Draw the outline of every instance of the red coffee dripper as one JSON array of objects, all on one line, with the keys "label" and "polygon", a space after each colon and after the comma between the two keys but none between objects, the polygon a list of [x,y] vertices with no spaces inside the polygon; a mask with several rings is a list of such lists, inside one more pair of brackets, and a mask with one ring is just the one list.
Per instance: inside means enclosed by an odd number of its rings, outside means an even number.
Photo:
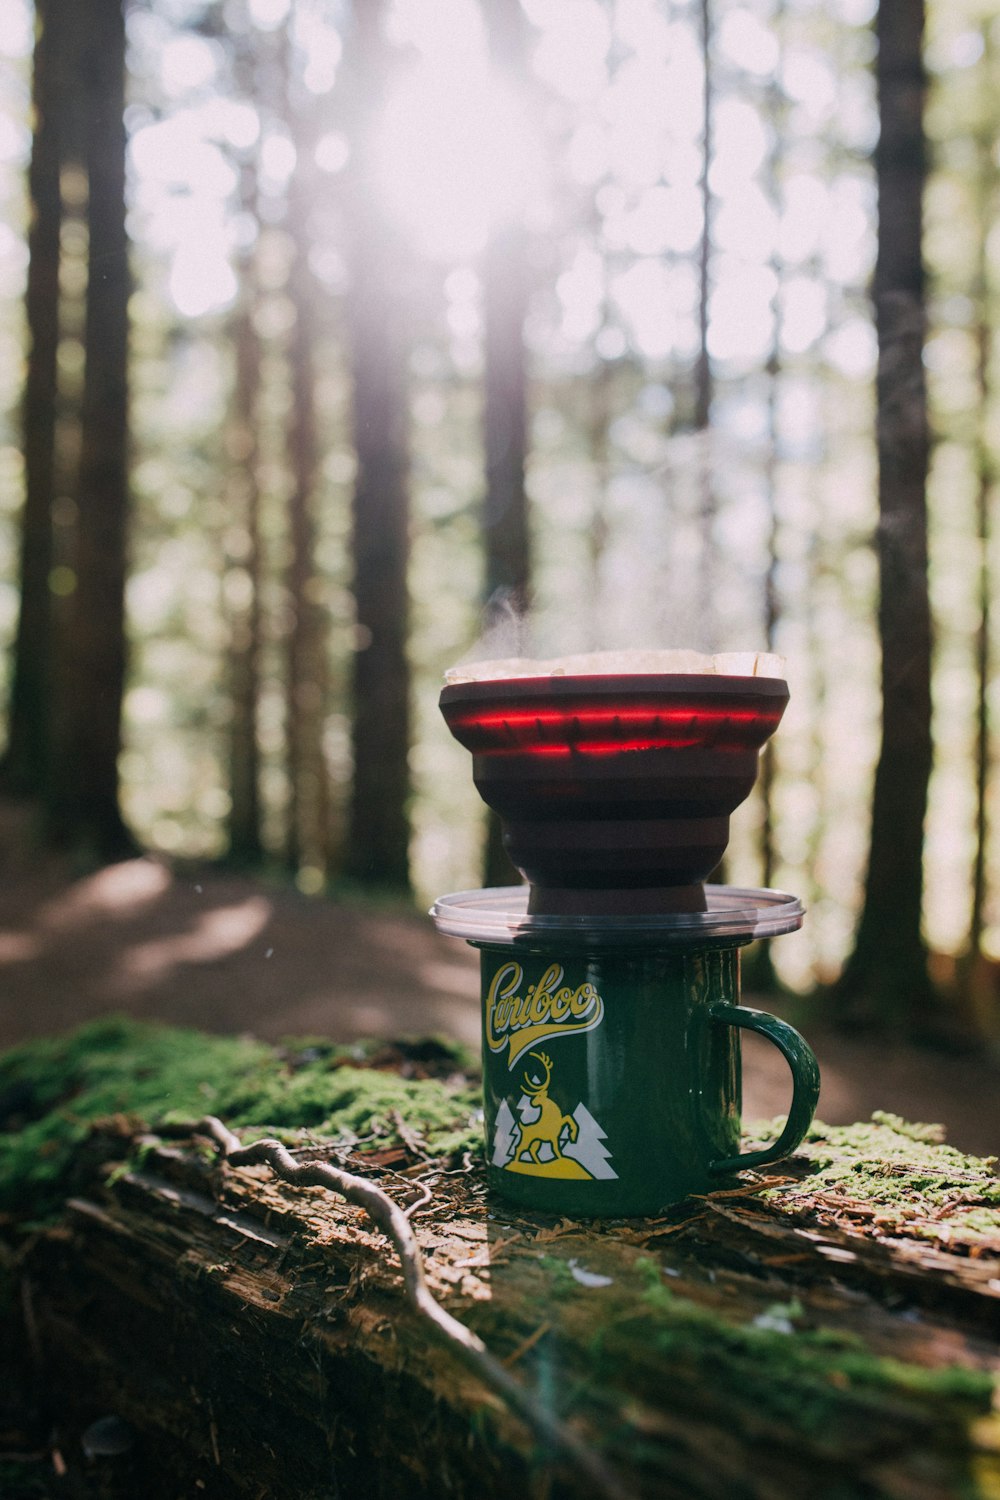
[{"label": "red coffee dripper", "polygon": [[758,751],[777,727],[789,697],[783,679],[701,673],[636,675],[623,673],[502,678],[454,683],[443,688],[439,704],[452,735],[472,753],[474,782],[485,802],[499,814],[509,857],[530,883],[529,912],[541,914],[607,914],[706,910],[703,883],[722,858],[729,839],[729,815],[749,794],[757,775]]}]

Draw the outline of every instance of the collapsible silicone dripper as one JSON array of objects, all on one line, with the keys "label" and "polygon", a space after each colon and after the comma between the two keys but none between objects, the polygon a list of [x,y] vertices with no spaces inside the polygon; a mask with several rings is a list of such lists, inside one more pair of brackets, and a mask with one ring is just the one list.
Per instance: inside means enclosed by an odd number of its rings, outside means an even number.
[{"label": "collapsible silicone dripper", "polygon": [[788,700],[787,684],[778,678],[693,674],[549,676],[456,682],[443,689],[439,704],[452,735],[472,753],[474,782],[485,802],[501,816],[506,851],[530,884],[529,910],[538,914],[677,912],[705,910],[704,882],[719,863],[729,840],[729,814],[747,797],[756,779],[760,749],[777,727]]}]

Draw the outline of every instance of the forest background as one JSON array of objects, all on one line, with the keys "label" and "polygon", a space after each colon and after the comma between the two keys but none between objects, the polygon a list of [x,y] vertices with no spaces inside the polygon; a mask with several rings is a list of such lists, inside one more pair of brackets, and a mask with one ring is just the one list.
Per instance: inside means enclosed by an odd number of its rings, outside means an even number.
[{"label": "forest background", "polygon": [[803,992],[830,983],[845,1016],[921,1025],[946,990],[952,1020],[991,1046],[1000,1044],[993,966],[1000,953],[995,750],[997,383],[998,19],[978,0],[702,0],[160,0],[144,3],[5,0],[0,35],[0,637],[5,665],[5,790],[39,808],[39,836],[96,863],[145,847],[173,859],[216,859],[286,877],[312,897],[353,889],[418,899],[506,877],[466,764],[436,712],[441,671],[470,652],[520,645],[543,657],[610,646],[780,651],[793,697],[751,802],[735,816],[725,878],[792,889],[809,905],[806,927],[774,949],[779,980]]}]

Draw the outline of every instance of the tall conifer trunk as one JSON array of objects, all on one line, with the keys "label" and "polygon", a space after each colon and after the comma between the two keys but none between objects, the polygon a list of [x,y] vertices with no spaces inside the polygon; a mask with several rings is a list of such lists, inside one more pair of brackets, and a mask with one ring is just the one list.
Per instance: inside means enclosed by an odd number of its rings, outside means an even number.
[{"label": "tall conifer trunk", "polygon": [[[779,543],[781,535],[779,496],[781,437],[779,415],[779,401],[782,372],[782,261],[777,243],[769,260],[776,278],[771,344],[767,364],[767,434],[764,467],[765,492],[768,508],[767,558],[763,578],[763,647],[769,652],[775,652],[781,615]],[[771,740],[761,753],[758,786],[760,820],[758,845],[761,882],[765,889],[773,884],[777,860],[774,796],[777,777],[776,745]],[[783,152],[784,98],[781,86],[781,51],[767,94],[772,140],[764,171],[765,190],[777,216],[781,213],[781,173]],[[743,978],[748,987],[767,992],[778,985],[769,939],[752,946],[743,957]],[[785,16],[784,0],[779,1],[772,20],[781,46]]]},{"label": "tall conifer trunk", "polygon": [[288,291],[296,312],[288,352],[292,396],[288,422],[288,456],[292,490],[289,504],[290,556],[286,587],[290,616],[287,658],[287,729],[289,781],[288,858],[293,873],[305,866],[314,874],[327,874],[329,804],[328,777],[323,740],[328,698],[327,617],[320,598],[316,559],[316,493],[319,469],[319,437],[317,432],[315,322],[317,289],[308,259],[312,242],[309,208],[316,185],[311,170],[315,133],[302,115],[307,106],[300,98],[297,109],[290,97],[289,114],[297,149],[297,166],[289,187],[288,223],[294,246]]},{"label": "tall conifer trunk", "polygon": [[39,795],[44,789],[51,751],[50,710],[52,641],[50,574],[53,563],[52,509],[55,489],[55,441],[58,389],[60,231],[62,215],[60,173],[65,146],[66,34],[69,12],[66,0],[37,0],[32,94],[34,129],[28,181],[30,208],[26,310],[28,346],[22,417],[25,486],[20,545],[20,606],[14,648],[8,744],[2,768],[3,786],[17,795]]},{"label": "tall conifer trunk", "polygon": [[[527,284],[524,227],[516,211],[500,217],[491,230],[483,261],[484,347],[484,401],[483,422],[486,487],[482,516],[485,562],[486,625],[505,616],[525,622],[531,606],[531,544],[525,478],[527,443],[527,380],[524,328],[527,306]],[[519,0],[487,0],[483,9],[494,76],[508,85],[512,93],[523,88],[525,68],[524,16]],[[521,878],[504,850],[500,821],[492,811],[488,814],[483,876],[488,886],[517,883]]]},{"label": "tall conifer trunk", "polygon": [[703,72],[702,125],[700,192],[702,208],[702,226],[698,254],[698,312],[699,346],[694,373],[694,401],[693,424],[698,437],[698,497],[701,550],[698,579],[699,587],[698,599],[702,650],[713,650],[716,645],[716,618],[713,572],[716,502],[711,420],[714,395],[714,374],[709,348],[709,316],[712,282],[712,245],[714,201],[710,178],[714,149],[715,89],[713,79],[713,0],[699,0],[700,41]]},{"label": "tall conifer trunk", "polygon": [[[977,137],[977,171],[976,176],[978,221],[973,297],[976,308],[976,379],[978,415],[974,443],[976,482],[976,538],[979,550],[979,570],[977,594],[978,619],[975,643],[976,684],[975,777],[975,841],[968,951],[977,956],[981,948],[987,900],[987,848],[989,833],[989,793],[992,767],[989,699],[994,661],[991,638],[993,618],[993,582],[990,558],[992,537],[991,512],[997,476],[989,429],[993,392],[994,328],[991,316],[993,280],[989,247],[997,204],[994,129],[981,127]],[[987,29],[983,67],[988,81],[992,81],[995,49]]]},{"label": "tall conifer trunk", "polygon": [[879,629],[881,647],[882,735],[873,793],[870,848],[862,912],[854,946],[838,988],[843,1013],[893,1028],[917,1024],[931,993],[921,923],[923,884],[923,834],[931,763],[931,620],[928,586],[927,478],[930,441],[923,356],[925,336],[925,289],[922,250],[926,150],[924,126],[923,0],[881,0],[877,18],[880,137],[876,155],[879,225],[874,297],[879,356],[877,381]]},{"label": "tall conifer trunk", "polygon": [[79,54],[84,93],[83,122],[88,190],[88,279],[86,299],[85,376],[81,412],[81,451],[77,498],[76,583],[68,651],[66,730],[50,800],[54,836],[100,858],[116,858],[135,849],[120,812],[117,760],[121,746],[121,718],[126,660],[124,601],[128,499],[128,453],[127,366],[129,275],[125,221],[124,20],[121,0],[96,0],[89,8]]},{"label": "tall conifer trunk", "polygon": [[[263,564],[261,525],[261,493],[257,428],[261,373],[261,346],[254,319],[259,288],[256,272],[256,246],[243,253],[239,267],[239,301],[230,327],[235,367],[227,455],[230,466],[228,490],[231,507],[242,532],[239,553],[228,558],[228,566],[241,569],[245,579],[245,598],[230,607],[230,674],[231,708],[229,770],[231,803],[228,821],[229,855],[234,862],[253,865],[263,859],[258,728],[261,685],[262,623],[261,593]],[[247,161],[241,167],[241,206],[244,212],[257,214],[256,161]]]},{"label": "tall conifer trunk", "polygon": [[383,31],[384,0],[355,0],[352,9],[352,63],[351,158],[347,185],[350,278],[349,315],[353,396],[353,437],[357,464],[351,532],[356,629],[353,665],[353,772],[345,873],[362,884],[409,890],[410,676],[408,657],[409,452],[407,354],[401,281],[402,270],[397,238],[372,193],[374,130],[386,90],[391,58]]}]

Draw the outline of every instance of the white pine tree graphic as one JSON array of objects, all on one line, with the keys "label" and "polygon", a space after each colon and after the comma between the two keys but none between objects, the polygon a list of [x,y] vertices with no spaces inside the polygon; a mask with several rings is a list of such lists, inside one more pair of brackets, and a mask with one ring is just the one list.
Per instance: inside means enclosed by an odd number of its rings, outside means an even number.
[{"label": "white pine tree graphic", "polygon": [[520,1132],[507,1101],[503,1100],[498,1108],[493,1142],[492,1159],[493,1166],[504,1167],[511,1160],[514,1152],[515,1134],[519,1139]]},{"label": "white pine tree graphic", "polygon": [[562,1146],[563,1154],[574,1159],[595,1179],[617,1179],[618,1175],[610,1165],[610,1151],[603,1143],[606,1139],[606,1133],[581,1101],[573,1113],[579,1127],[577,1141],[565,1141]]}]

